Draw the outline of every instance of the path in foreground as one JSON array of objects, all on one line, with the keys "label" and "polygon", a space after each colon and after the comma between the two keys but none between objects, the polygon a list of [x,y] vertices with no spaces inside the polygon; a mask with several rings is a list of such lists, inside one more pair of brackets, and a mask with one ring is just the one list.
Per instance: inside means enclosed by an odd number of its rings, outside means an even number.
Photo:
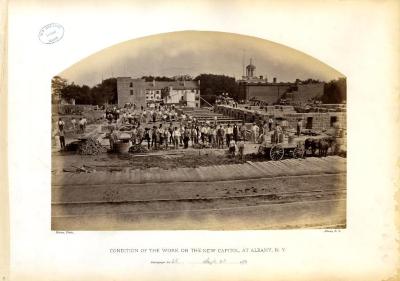
[{"label": "path in foreground", "polygon": [[[158,171],[151,169],[140,171],[127,171],[114,173],[84,174],[72,175],[67,178],[58,176],[53,178],[52,201],[52,230],[125,230],[206,229],[217,230],[240,229],[260,229],[326,227],[346,227],[346,159],[338,157],[323,158],[293,159],[276,162],[251,162],[244,164],[181,169]],[[159,176],[164,172],[170,176],[166,177]]]}]

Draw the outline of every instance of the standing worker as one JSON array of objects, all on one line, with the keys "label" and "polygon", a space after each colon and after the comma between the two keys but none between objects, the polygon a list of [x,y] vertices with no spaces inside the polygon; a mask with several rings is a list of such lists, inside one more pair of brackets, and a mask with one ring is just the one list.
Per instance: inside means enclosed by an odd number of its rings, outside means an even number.
[{"label": "standing worker", "polygon": [[300,119],[298,119],[297,126],[297,136],[300,136],[302,127],[302,120]]},{"label": "standing worker", "polygon": [[259,133],[259,128],[256,123],[253,123],[252,130],[252,135],[254,144],[255,142],[256,144],[258,139]]},{"label": "standing worker", "polygon": [[284,117],[281,124],[281,125],[283,133],[286,134],[288,127],[288,122]]},{"label": "standing worker", "polygon": [[65,123],[60,117],[59,120],[57,124],[58,124],[58,129],[60,130],[64,129]]},{"label": "standing worker", "polygon": [[74,133],[76,130],[76,120],[74,117],[71,121],[73,128]]},{"label": "standing worker", "polygon": [[269,131],[272,131],[272,126],[274,122],[275,121],[271,118],[273,117],[269,117],[268,123],[268,127]]},{"label": "standing worker", "polygon": [[233,130],[233,138],[236,143],[238,140],[239,130],[236,124],[237,123],[234,123]]},{"label": "standing worker", "polygon": [[83,133],[84,131],[84,123],[83,118],[80,118],[79,123],[79,133]]},{"label": "standing worker", "polygon": [[179,143],[179,142],[181,135],[180,129],[177,128],[179,127],[175,127],[173,132],[174,146],[175,149],[178,149]]},{"label": "standing worker", "polygon": [[239,142],[237,144],[238,150],[238,154],[240,159],[243,160],[244,156],[244,146],[245,144],[242,136],[239,140]]},{"label": "standing worker", "polygon": [[224,131],[222,127],[222,125],[220,125],[218,130],[217,131],[217,136],[216,134],[217,142],[217,147],[219,148],[223,148],[224,139],[223,141],[223,139]]},{"label": "standing worker", "polygon": [[235,156],[236,146],[236,141],[235,143],[234,139],[231,139],[229,143],[229,152],[233,158]]},{"label": "standing worker", "polygon": [[118,139],[118,135],[114,127],[111,127],[111,133],[109,138],[110,144],[110,148],[113,153],[115,150],[115,143],[116,143]]},{"label": "standing worker", "polygon": [[59,129],[58,133],[60,142],[61,150],[61,151],[65,150],[65,138],[64,127],[62,126],[63,127],[59,127]]},{"label": "standing worker", "polygon": [[233,132],[233,130],[231,126],[230,125],[230,124],[227,125],[226,134],[226,142],[228,147],[229,147],[231,139]]},{"label": "standing worker", "polygon": [[239,129],[240,133],[240,138],[242,138],[245,142],[246,140],[246,129],[247,131],[246,126],[244,120],[243,122]]}]

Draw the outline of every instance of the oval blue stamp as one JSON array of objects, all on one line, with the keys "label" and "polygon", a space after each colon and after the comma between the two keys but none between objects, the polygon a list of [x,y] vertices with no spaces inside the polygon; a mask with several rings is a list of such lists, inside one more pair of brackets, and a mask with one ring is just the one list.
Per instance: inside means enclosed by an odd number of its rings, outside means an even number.
[{"label": "oval blue stamp", "polygon": [[42,27],[38,35],[40,41],[45,44],[52,44],[59,41],[63,38],[64,32],[64,28],[61,24],[55,23],[51,23],[47,25],[43,27]]}]

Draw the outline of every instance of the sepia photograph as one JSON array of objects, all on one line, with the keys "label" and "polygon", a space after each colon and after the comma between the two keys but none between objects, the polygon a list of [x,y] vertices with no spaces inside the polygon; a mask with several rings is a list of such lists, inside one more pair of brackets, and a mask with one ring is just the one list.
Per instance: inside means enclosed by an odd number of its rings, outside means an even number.
[{"label": "sepia photograph", "polygon": [[206,31],[180,31],[153,35],[120,43],[99,51],[54,75],[51,81],[51,229],[57,231],[98,230],[257,230],[280,229],[346,229],[347,168],[346,79],[344,74],[307,54],[272,41],[240,34]]}]

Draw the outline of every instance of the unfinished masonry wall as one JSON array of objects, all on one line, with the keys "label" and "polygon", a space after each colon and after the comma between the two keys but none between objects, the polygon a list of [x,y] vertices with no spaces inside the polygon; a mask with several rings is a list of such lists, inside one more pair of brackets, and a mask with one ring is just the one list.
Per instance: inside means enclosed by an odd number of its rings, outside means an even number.
[{"label": "unfinished masonry wall", "polygon": [[[339,126],[342,128],[346,128],[347,124],[346,119],[346,112],[311,113],[290,113],[283,111],[282,113],[278,112],[273,113],[274,118],[283,118],[287,119],[290,127],[296,128],[298,120],[302,119],[303,128],[311,129],[316,130],[323,130],[331,128],[334,122],[338,122]],[[218,105],[214,108],[216,112],[232,117],[236,119],[244,120],[246,122],[260,122],[267,121],[271,115],[271,110],[270,112],[250,110],[242,108],[234,108],[229,106],[223,105]]]}]

